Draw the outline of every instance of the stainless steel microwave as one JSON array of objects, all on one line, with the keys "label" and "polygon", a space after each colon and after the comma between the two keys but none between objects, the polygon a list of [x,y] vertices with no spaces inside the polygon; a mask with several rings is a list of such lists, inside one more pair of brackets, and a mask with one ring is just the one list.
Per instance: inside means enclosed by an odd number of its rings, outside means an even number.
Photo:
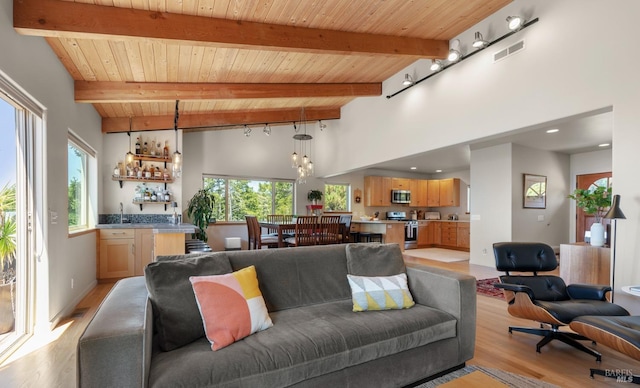
[{"label": "stainless steel microwave", "polygon": [[406,204],[411,202],[411,192],[408,190],[392,190],[391,193],[391,202],[393,203],[402,204]]}]

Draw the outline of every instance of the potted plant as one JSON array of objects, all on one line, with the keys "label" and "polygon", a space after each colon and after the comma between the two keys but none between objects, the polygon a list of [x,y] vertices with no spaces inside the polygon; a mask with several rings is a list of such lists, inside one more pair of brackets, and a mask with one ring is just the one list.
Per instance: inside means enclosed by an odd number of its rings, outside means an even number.
[{"label": "potted plant", "polygon": [[319,202],[318,201],[322,200],[323,193],[321,191],[317,190],[310,190],[308,193],[307,197],[310,202],[312,202],[313,205],[315,205]]},{"label": "potted plant", "polygon": [[214,212],[215,198],[212,191],[205,189],[201,189],[188,201],[187,214],[194,224],[199,228],[196,232],[193,237],[206,242],[208,239],[206,231],[213,216]]},{"label": "potted plant", "polygon": [[585,214],[593,215],[595,217],[595,221],[591,227],[591,236],[590,243],[594,246],[604,246],[604,227],[602,224],[602,218],[606,213],[611,204],[611,187],[599,186],[591,189],[577,189],[571,194],[568,197],[575,200],[577,206],[583,210]]},{"label": "potted plant", "polygon": [[15,321],[15,256],[17,245],[16,235],[17,227],[15,216],[7,214],[7,211],[15,210],[15,185],[9,186],[7,183],[0,192],[0,334],[13,330]]}]

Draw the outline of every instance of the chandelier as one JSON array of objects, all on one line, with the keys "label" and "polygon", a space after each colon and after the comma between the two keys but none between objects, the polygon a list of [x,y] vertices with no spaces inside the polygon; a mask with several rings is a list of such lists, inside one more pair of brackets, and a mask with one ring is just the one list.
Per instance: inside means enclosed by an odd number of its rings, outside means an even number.
[{"label": "chandelier", "polygon": [[[293,149],[294,148],[293,152],[291,155],[291,167],[297,169],[297,183],[302,184],[306,183],[306,178],[314,175],[314,165],[310,158],[311,152],[311,141],[313,137],[307,133],[307,129],[304,110],[304,106],[301,110],[300,128],[297,128],[294,121]],[[301,157],[298,155],[304,155]]]}]

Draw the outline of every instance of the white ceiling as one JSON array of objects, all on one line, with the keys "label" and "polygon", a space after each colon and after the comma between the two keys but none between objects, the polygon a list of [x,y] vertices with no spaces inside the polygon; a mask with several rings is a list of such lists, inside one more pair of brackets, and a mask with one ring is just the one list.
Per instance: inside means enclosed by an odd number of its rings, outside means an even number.
[{"label": "white ceiling", "polygon": [[[439,168],[443,173],[470,169],[470,153],[472,149],[479,149],[506,143],[512,143],[532,148],[568,154],[573,154],[606,149],[612,146],[599,147],[600,144],[612,144],[612,129],[613,123],[611,110],[608,109],[568,118],[514,131],[494,137],[481,139],[468,143],[453,146],[399,159],[388,161],[370,166],[371,168],[394,171],[434,174]],[[550,134],[545,131],[551,129],[559,129],[557,133]],[[417,169],[411,170],[411,166]]]}]

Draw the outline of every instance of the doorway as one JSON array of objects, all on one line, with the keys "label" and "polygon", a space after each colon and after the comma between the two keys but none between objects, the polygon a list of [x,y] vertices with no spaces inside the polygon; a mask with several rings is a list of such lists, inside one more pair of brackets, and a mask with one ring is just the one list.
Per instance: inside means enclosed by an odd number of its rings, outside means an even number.
[{"label": "doorway", "polygon": [[[611,187],[612,179],[612,172],[602,172],[604,173],[599,173],[579,175],[576,176],[576,189],[591,189],[598,186]],[[595,221],[594,215],[587,214],[580,208],[576,206],[576,242],[585,242],[585,232],[590,230],[591,226]],[[603,220],[606,228],[609,221],[607,220]]]}]

